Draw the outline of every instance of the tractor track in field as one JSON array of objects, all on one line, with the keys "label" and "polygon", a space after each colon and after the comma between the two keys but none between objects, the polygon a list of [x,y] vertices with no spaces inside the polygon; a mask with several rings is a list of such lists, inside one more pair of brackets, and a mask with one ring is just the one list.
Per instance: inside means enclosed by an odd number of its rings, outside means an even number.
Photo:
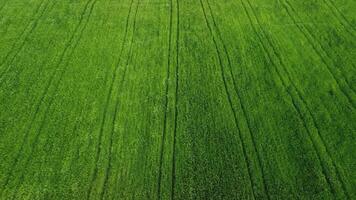
[{"label": "tractor track in field", "polygon": [[[68,43],[69,45],[66,46],[61,57],[60,61],[56,66],[55,68],[59,67],[59,65],[63,62],[67,49],[74,43],[73,47],[70,52],[68,58],[71,58],[74,52],[74,51],[79,44],[83,34],[89,22],[92,12],[97,1],[98,0],[92,0],[94,1],[89,0],[86,5],[84,11],[81,16],[81,20],[80,21],[71,38]],[[25,166],[27,166],[31,160],[31,155],[35,146],[38,142],[39,137],[45,125],[45,123],[49,113],[50,113],[50,109],[55,99],[55,94],[57,93],[60,84],[68,66],[67,64],[63,69],[59,75],[59,78],[57,82],[55,82],[54,91],[50,98],[50,100],[44,114],[44,117],[42,118],[40,126],[35,136],[34,141],[32,144],[30,150],[31,148],[30,156],[27,158]],[[83,21],[85,12],[88,8],[90,2],[93,2],[89,10],[88,16],[85,21],[83,25],[83,28],[79,30],[80,25]],[[46,96],[50,87],[52,81],[57,71],[56,70],[49,82],[47,92],[42,96]],[[78,31],[80,31],[78,37],[76,41],[73,41],[75,36]],[[20,178],[20,182],[22,182],[24,177],[24,173],[23,172]],[[30,131],[31,129],[32,128],[28,129]],[[18,187],[20,186],[19,184]]]},{"label": "tractor track in field", "polygon": [[[272,5],[258,0],[229,1],[220,5],[212,0],[200,0],[192,5],[189,1],[171,0],[155,1],[127,0],[123,2],[96,0],[85,0],[75,4],[46,0],[34,0],[36,4],[24,10],[25,4],[2,0],[0,8],[1,15],[30,11],[15,21],[22,26],[13,33],[11,24],[8,32],[19,37],[6,44],[0,64],[0,86],[8,88],[1,97],[6,100],[0,108],[5,114],[0,120],[0,131],[4,132],[5,143],[0,145],[1,154],[5,154],[0,183],[0,198],[68,198],[93,199],[128,198],[179,199],[184,197],[272,199],[277,198],[311,198],[352,199],[352,155],[347,153],[353,150],[350,142],[356,90],[352,83],[352,58],[342,56],[351,56],[352,43],[343,45],[351,38],[346,31],[353,22],[342,18],[339,8],[332,9],[333,0],[323,0],[317,3],[327,10],[314,15],[331,20],[335,27],[320,27],[314,31],[317,20],[307,24],[298,22],[312,19],[302,11],[309,11],[289,0],[279,0]],[[57,24],[45,20],[57,14],[69,21]],[[287,27],[270,28],[269,17],[274,22],[290,22]],[[307,72],[317,68],[321,73],[313,76]],[[76,79],[72,73],[86,73]],[[140,98],[156,94],[153,100]],[[41,78],[32,77],[35,73],[45,76]],[[38,50],[44,54],[32,57]],[[37,51],[27,55],[28,50]],[[312,58],[311,62],[301,56]],[[300,67],[309,64],[318,66]],[[288,41],[292,36],[296,41]],[[43,79],[43,84],[35,83]]]},{"label": "tractor track in field", "polygon": [[177,22],[176,27],[176,41],[175,39],[176,46],[176,59],[175,80],[175,97],[174,116],[174,125],[173,136],[172,155],[171,180],[171,196],[170,194],[171,200],[174,200],[176,181],[176,142],[177,138],[176,137],[177,133],[178,115],[178,103],[179,97],[178,99],[179,89],[179,48],[180,28],[180,24],[179,13],[180,15],[179,6],[179,0],[176,0],[176,10],[177,14],[176,18]]},{"label": "tractor track in field", "polygon": [[[24,138],[21,143],[20,148],[16,156],[8,174],[5,179],[2,189],[0,191],[0,195],[9,182],[12,175],[14,169],[19,161],[21,155],[24,148],[25,143],[28,139],[31,130],[35,120],[38,114],[43,101],[49,89],[55,75],[57,71],[52,74],[52,78],[50,80],[41,96],[40,101],[36,105],[35,113],[30,122],[26,130]],[[89,12],[88,17],[82,29],[79,34],[80,34],[70,54],[70,58],[71,57],[75,49],[79,43],[81,37],[84,32],[84,30],[87,26],[93,9],[95,5],[96,1],[88,0],[83,11],[81,15],[80,20],[73,33],[70,39],[65,47],[57,64],[55,68],[59,67],[59,66],[63,61],[66,53],[73,42],[76,34],[79,30],[80,26],[82,23],[90,2],[93,2]],[[46,110],[39,129],[36,134],[32,146],[31,155],[34,146],[39,138],[40,133],[44,125],[44,123],[50,108],[54,100],[54,95],[52,95]],[[60,75],[60,78],[55,87],[55,94],[57,90],[66,68],[66,66]],[[30,158],[29,156],[25,162],[26,167],[29,162]],[[21,180],[24,176],[22,173]]]},{"label": "tractor track in field", "polygon": [[[330,151],[327,147],[325,140],[321,135],[319,129],[320,131],[320,128],[317,123],[314,115],[309,108],[308,109],[308,110],[312,118],[313,123],[316,128],[317,132],[318,130],[318,135],[321,141],[325,148],[327,154],[330,159],[331,159],[333,167],[335,168],[335,171],[340,182],[343,190],[344,190],[346,196],[350,199],[350,196],[347,191],[345,183],[342,178],[339,170],[335,161],[331,155]],[[295,21],[292,16],[287,9],[289,8],[284,8],[287,10],[288,14],[293,21],[295,22]],[[291,7],[291,5],[286,1],[287,5]],[[307,37],[303,31],[304,36],[307,38]],[[307,105],[305,101],[304,104],[308,107]],[[310,39],[308,39],[310,43],[311,43]],[[301,28],[300,31],[302,32]],[[330,73],[332,72],[330,71],[329,71]],[[292,9],[294,10],[293,7]],[[350,88],[352,89],[351,86]],[[351,105],[353,105],[352,103]],[[325,64],[326,66],[326,63]]]},{"label": "tractor track in field", "polygon": [[[303,23],[300,16],[297,12],[296,9],[295,10],[289,0],[285,2],[289,4],[289,5],[299,20],[301,22],[292,23],[290,24],[295,26],[296,25],[304,27],[304,29],[308,30],[308,31],[313,38],[314,39],[315,39],[320,46],[321,49],[325,52],[326,52],[327,56],[331,58],[331,57],[327,52],[322,44],[321,40],[316,37],[315,36],[315,31],[310,31],[310,28],[307,26],[318,27],[319,23],[314,21],[312,16],[308,14],[307,17],[312,21],[309,23]],[[341,56],[338,52],[334,51],[333,47],[328,44],[330,50],[337,54],[339,56]],[[347,40],[347,37],[345,36],[341,36],[340,34],[340,37],[342,37]],[[283,6],[280,0],[277,2]],[[353,63],[351,63],[354,68],[355,68],[355,64]],[[352,38],[354,35],[351,34]],[[345,27],[346,31],[349,31],[346,29]],[[346,52],[344,53],[348,53],[350,52]],[[332,11],[333,10],[329,11],[332,12]],[[343,71],[342,73],[344,73]],[[343,76],[345,76],[344,74]],[[352,55],[351,56],[352,58]]]},{"label": "tractor track in field", "polygon": [[[130,21],[130,17],[132,12],[132,7],[134,0],[131,0],[130,6],[126,20],[124,38],[121,46],[118,60],[114,70],[112,79],[111,80],[109,88],[109,92],[106,98],[106,102],[105,104],[103,117],[101,123],[99,135],[99,140],[96,150],[97,148],[95,159],[95,166],[87,194],[87,199],[90,199],[91,192],[93,189],[95,180],[99,169],[98,167],[98,163],[101,151],[101,146],[104,130],[106,119],[107,112],[110,102],[114,88],[114,83],[117,79],[117,75],[121,61],[125,45],[127,41],[127,38]],[[115,107],[113,119],[111,124],[112,126],[109,143],[109,147],[108,164],[105,170],[105,177],[102,189],[100,192],[100,199],[103,199],[106,191],[106,186],[109,178],[109,174],[111,170],[113,138],[115,121],[118,113],[119,99],[119,95],[117,95],[115,102]],[[121,88],[125,80],[126,74],[127,69],[132,55],[132,47],[133,45],[136,26],[136,22],[138,10],[140,2],[138,1],[133,21],[132,30],[132,34],[131,41],[129,49],[129,55],[126,63],[124,67],[124,71],[121,80],[117,89],[119,94]]]},{"label": "tractor track in field", "polygon": [[138,1],[134,18],[133,26],[133,30],[129,52],[129,56],[127,60],[125,65],[124,70],[121,81],[120,80],[117,96],[115,100],[115,105],[114,116],[111,125],[110,139],[108,160],[108,164],[105,170],[105,177],[104,182],[100,195],[101,199],[104,199],[104,197],[106,190],[109,178],[109,175],[111,171],[112,167],[112,156],[113,138],[115,130],[115,122],[117,121],[119,112],[119,93],[122,89],[125,81],[128,67],[132,58],[133,52],[132,48],[133,46],[135,36],[136,24],[137,19],[136,21],[139,6],[140,2]]},{"label": "tractor track in field", "polygon": [[[105,170],[105,178],[101,193],[100,192],[101,199],[104,199],[104,195],[106,191],[107,186],[110,172],[111,172],[112,166],[112,156],[113,138],[115,130],[115,122],[117,121],[119,112],[119,105],[120,107],[119,100],[119,91],[121,91],[123,87],[126,77],[128,65],[129,65],[132,58],[133,53],[132,48],[134,41],[136,23],[136,19],[134,22],[133,29],[133,38],[132,36],[131,43],[129,53],[129,57],[125,65],[125,68],[123,73],[122,78],[119,84],[118,92],[117,96],[115,100],[115,105],[114,116],[111,125],[112,125],[110,135],[109,151],[108,160],[108,164]],[[135,16],[135,20],[136,18],[138,9],[138,5],[136,11]]]},{"label": "tractor track in field", "polygon": [[[338,8],[333,1],[334,0],[323,0],[324,2],[331,11],[336,19],[338,19],[339,23],[343,26],[345,30],[351,34],[352,36],[356,35],[354,34],[355,28],[352,24]],[[341,20],[340,18],[339,16],[341,16]],[[348,25],[349,27],[349,28],[347,27]]]},{"label": "tractor track in field", "polygon": [[225,92],[227,96],[227,99],[229,103],[229,106],[232,112],[234,118],[234,122],[238,131],[239,138],[242,144],[242,148],[245,162],[248,173],[250,185],[252,190],[253,198],[256,199],[255,192],[253,189],[254,184],[252,180],[252,174],[250,170],[251,169],[251,165],[249,161],[248,160],[247,153],[244,140],[242,138],[241,132],[242,132],[237,119],[237,114],[233,106],[231,95],[229,91],[228,90],[225,73],[223,67],[223,63],[219,49],[215,37],[214,37],[212,28],[207,18],[207,16],[202,0],[200,0],[200,4],[202,8],[206,24],[209,30],[217,55],[219,63],[221,75],[221,77],[223,81]]},{"label": "tractor track in field", "polygon": [[[67,51],[71,51],[70,52],[67,57],[67,59],[71,58],[77,46],[78,46],[82,36],[88,24],[91,14],[96,2],[96,0],[88,0],[82,13],[80,20],[67,44],[66,44],[62,53],[61,54],[59,61],[55,66],[54,68],[56,71],[53,72],[44,91],[41,96],[41,98],[38,104],[40,106],[36,106],[35,118],[39,111],[41,104],[48,93],[51,85],[54,84],[54,89],[55,87],[53,94],[50,98],[51,100],[47,108],[51,106],[54,99],[54,96],[57,92],[60,83],[66,71],[67,67],[67,65],[60,71],[59,78],[57,82],[54,82],[58,71],[57,70],[61,64],[63,63],[66,56]],[[86,10],[87,10],[90,3],[90,2],[94,2],[91,7],[86,20],[84,24],[82,29],[80,29],[80,25],[82,24]],[[79,30],[79,36],[76,41],[73,40],[77,39],[74,37]],[[73,45],[71,44],[74,44],[72,49],[69,48]],[[44,117],[43,121],[45,121],[46,117]]]},{"label": "tractor track in field", "polygon": [[171,61],[172,40],[173,16],[173,0],[170,0],[170,4],[169,13],[170,11],[169,18],[169,37],[168,48],[167,69],[167,73],[165,83],[165,95],[164,112],[163,127],[161,139],[160,150],[159,167],[159,171],[157,183],[157,194],[158,200],[162,199],[161,194],[162,171],[163,162],[164,148],[165,141],[167,128],[167,121],[168,103],[169,99],[168,99],[170,75]]},{"label": "tractor track in field", "polygon": [[[42,127],[43,129],[44,125],[45,118],[44,118],[41,125],[41,129],[39,129],[38,134],[37,134],[34,142],[31,148],[31,152],[29,157],[27,158],[24,167],[28,166],[28,165],[32,159],[32,156],[31,156],[34,150],[33,150],[38,141],[40,133],[42,132]],[[22,184],[17,184],[17,185],[15,189],[15,193],[14,191],[13,196],[12,200],[17,199],[16,196],[19,192],[18,191],[21,185]],[[24,169],[21,174],[20,179],[18,182],[20,183],[24,182],[25,175],[24,171],[27,169]],[[77,120],[74,125],[72,132],[73,133],[75,133],[77,130],[79,123],[79,121]],[[49,137],[46,137],[44,144],[48,144]],[[62,155],[60,160],[62,161],[63,159],[64,154],[62,152],[61,156]],[[49,108],[49,106],[47,111],[46,109],[46,115],[48,112]],[[63,147],[61,150],[62,151],[64,151]],[[58,170],[55,172],[58,173]],[[79,115],[80,116],[82,113]],[[53,177],[55,177],[54,175]]]},{"label": "tractor track in field", "polygon": [[[278,69],[277,65],[267,49],[254,25],[253,24],[251,16],[249,15],[246,7],[242,0],[241,1],[242,3],[245,11],[255,32],[255,33],[259,40],[266,54],[273,65],[283,86],[286,90],[290,97],[292,101],[293,106],[296,110],[297,111],[299,116],[302,121],[302,123],[307,132],[312,143],[314,149],[318,158],[319,163],[322,169],[322,171],[323,175],[329,186],[331,193],[335,196],[336,194],[332,186],[331,180],[329,179],[327,174],[327,170],[326,170],[318,150],[317,149],[315,142],[312,138],[312,134],[309,129],[307,123],[306,125],[306,120],[303,113],[299,107],[298,107],[295,99],[294,99],[292,94],[288,88],[287,85],[282,77],[283,77]],[[273,52],[277,57],[280,64],[284,69],[286,68],[279,55],[275,49],[273,44],[267,36],[262,28],[258,19],[256,13],[255,14],[253,8],[251,5],[248,0],[248,2],[250,7],[253,13],[260,28],[262,33],[269,43],[273,50]],[[302,97],[299,92],[296,88],[289,75],[289,73],[286,74],[299,98],[303,103],[306,107],[306,103],[305,101]],[[309,108],[307,108],[309,112],[310,114]]]},{"label": "tractor track in field", "polygon": [[[222,45],[223,50],[227,59],[229,72],[230,75],[232,80],[232,85],[237,96],[239,100],[239,104],[243,113],[244,117],[246,120],[249,133],[250,137],[251,137],[254,150],[254,152],[257,156],[258,166],[261,172],[263,183],[263,187],[265,191],[264,191],[267,197],[267,199],[270,199],[270,197],[265,176],[265,173],[262,166],[262,162],[257,150],[256,140],[254,136],[254,134],[252,134],[251,123],[248,117],[247,116],[247,111],[244,105],[241,93],[239,87],[238,87],[234,76],[232,70],[232,66],[231,59],[224,41],[219,28],[216,22],[213,10],[210,5],[209,0],[206,0],[208,8],[210,12],[213,24],[215,28],[217,35],[217,36],[220,41]],[[254,182],[252,179],[252,174],[254,174],[250,171],[251,165],[248,160],[247,155],[247,153],[244,146],[244,151],[245,161],[248,166],[247,165],[251,186],[253,193],[255,199],[256,195],[254,189]],[[237,127],[239,126],[238,124],[237,115],[233,108],[232,101],[230,105],[234,113],[235,122]],[[219,55],[220,63],[222,74],[223,79],[225,79],[225,77],[221,59],[221,56]],[[241,131],[239,134],[241,142],[244,145],[244,141],[242,138]],[[214,41],[217,51],[217,53],[220,54],[218,48],[216,41]],[[211,35],[213,35],[213,31],[210,27]],[[201,2],[202,6],[204,5]],[[206,18],[207,23],[208,25],[208,22]],[[240,132],[240,128],[238,128],[239,130]],[[226,90],[227,92],[227,87]]]},{"label": "tractor track in field", "polygon": [[[16,57],[18,53],[19,52],[26,41],[26,40],[31,34],[37,25],[38,22],[43,15],[47,9],[50,2],[50,0],[42,0],[36,8],[32,14],[31,19],[34,19],[29,21],[25,26],[25,27],[21,32],[17,38],[22,38],[24,35],[24,39],[19,41],[22,42],[20,46],[17,50],[15,49],[17,45],[16,45],[18,41],[15,41],[11,47],[10,51],[8,52],[2,61],[1,60],[0,66],[3,66],[7,61],[11,54],[12,54],[16,55],[13,57]],[[6,72],[2,72],[0,77],[2,77],[2,74]],[[38,17],[35,16],[39,13],[40,13]],[[43,7],[44,7],[42,10],[40,9]],[[46,4],[43,3],[46,2]],[[30,29],[29,30],[29,31],[26,30]],[[24,33],[28,32],[27,33],[27,34]]]},{"label": "tractor track in field", "polygon": [[[330,158],[333,168],[334,168],[338,179],[341,184],[342,189],[343,189],[345,194],[348,199],[351,199],[350,195],[348,192],[345,182],[344,182],[340,172],[334,159],[331,155],[330,151],[327,146],[324,137],[323,138],[321,134],[320,131],[321,130],[318,124],[314,115],[308,107],[305,101],[302,103],[304,103],[312,119],[314,125],[316,129],[321,142],[324,147],[328,157]],[[287,7],[288,6],[291,8],[294,13],[295,13],[295,11],[288,1],[285,1],[286,4],[284,4],[286,10],[289,16],[293,21],[295,24],[296,22],[295,20],[289,11]],[[313,42],[307,37],[305,32],[303,32],[301,28],[297,25],[299,29],[308,40],[310,44],[311,43]],[[323,61],[326,66],[329,66],[325,63],[327,62],[322,58],[320,54],[318,53],[320,57]],[[331,71],[329,68],[329,72],[333,75]],[[338,80],[333,76],[336,82]],[[311,34],[309,30],[307,29],[310,35]],[[313,48],[316,52],[316,50],[314,47]],[[319,42],[320,46],[322,45]],[[314,39],[316,40],[315,36]]]},{"label": "tractor track in field", "polygon": [[[13,56],[5,69],[5,70],[0,73],[0,87],[3,82],[3,79],[6,73],[11,69],[11,65],[22,50],[26,43],[26,42],[33,32],[37,26],[40,20],[43,16],[44,14],[47,10],[50,3],[50,0],[42,0],[41,2],[33,14],[33,17],[40,13],[38,17],[31,21],[30,20],[20,34],[19,38],[25,37],[21,41],[19,48],[15,49],[18,43],[17,41],[14,42],[10,50],[6,55],[3,60],[0,64],[0,68],[1,67],[8,61],[9,57],[13,54]],[[58,2],[56,1],[52,4],[52,8]],[[40,8],[44,7],[42,10]],[[46,2],[45,4],[43,3]]]},{"label": "tractor track in field", "polygon": [[[329,58],[330,58],[330,56],[319,41],[312,33],[309,29],[302,25],[298,24],[296,20],[291,13],[290,14],[289,8],[292,10],[295,15],[295,16],[299,18],[291,4],[287,1],[283,1],[286,3],[282,3],[288,15],[296,25],[298,29],[303,35],[307,40],[310,45],[313,49],[314,51],[319,57],[323,63],[327,68],[328,71],[331,75],[335,81],[337,85],[348,100],[351,105],[355,108],[355,104],[353,103],[352,99],[346,90],[345,92],[342,86],[341,87],[340,80],[334,75],[338,73],[333,73],[332,67],[331,67],[325,59],[325,58],[322,54],[317,48],[315,43],[308,37],[308,33],[319,45],[319,46],[325,55]],[[344,74],[342,70],[338,69],[343,77],[347,87],[353,92],[355,93],[355,90],[354,90]],[[303,31],[303,27],[307,31],[307,32]]]},{"label": "tractor track in field", "polygon": [[[307,104],[305,100],[300,93],[298,89],[291,80],[292,80],[288,72],[286,72],[288,78],[291,83],[291,85],[296,93],[298,98],[299,98],[309,114],[312,118],[311,122],[316,130],[317,134],[316,135],[317,139],[313,139],[312,133],[306,124],[307,120],[304,115],[301,109],[297,105],[293,96],[291,92],[287,89],[286,84],[281,75],[278,69],[276,64],[273,60],[267,49],[262,41],[262,39],[259,35],[255,27],[252,25],[256,34],[259,39],[261,44],[270,60],[274,66],[277,73],[281,80],[281,81],[292,100],[293,105],[299,115],[300,119],[301,119],[311,141],[314,149],[318,158],[324,177],[328,184],[330,188],[330,192],[336,197],[336,192],[333,187],[332,181],[328,175],[327,170],[321,155],[320,154],[320,149],[318,151],[317,142],[319,142],[314,140],[319,140],[322,146],[321,148],[325,149],[328,153],[327,147],[325,143],[322,139],[319,128],[317,125],[312,113]],[[262,33],[269,43],[278,59],[278,61],[285,71],[286,69],[285,65],[280,56],[276,51],[274,45],[266,35],[261,26],[256,14],[254,13],[256,20],[260,27]],[[333,160],[331,156],[327,154],[327,158],[331,160],[334,166]],[[249,5],[253,13],[254,11],[250,3]],[[339,173],[337,168],[335,168],[336,174]],[[250,17],[249,17],[251,24],[253,24]],[[345,191],[345,195],[348,195],[347,192]],[[246,8],[244,12],[247,12]],[[343,180],[338,180],[341,182]]]},{"label": "tractor track in field", "polygon": [[[109,92],[106,98],[105,107],[104,106],[105,111],[103,113],[103,118],[101,123],[101,127],[103,127],[106,120],[107,107],[109,106],[111,95],[112,97],[113,85],[114,83],[118,72],[122,57],[123,52],[127,41],[128,30],[130,26],[130,18],[132,11],[132,7],[134,0],[131,0],[129,10],[126,18],[126,22],[125,24],[123,41],[122,41],[119,54],[118,59],[115,65],[114,74],[113,72],[109,88]],[[105,169],[107,174],[105,175],[104,185],[106,185],[109,178],[110,177],[107,177],[111,170],[111,163],[110,158],[111,160],[111,155],[109,155],[109,163],[107,168]],[[110,153],[112,153],[111,151],[113,143],[112,139],[110,139]],[[87,199],[89,199],[91,190],[90,188],[88,192],[87,195]],[[114,112],[115,113],[114,117],[116,117],[117,113],[116,106]],[[90,184],[95,181],[95,178],[93,178]],[[102,195],[105,195],[106,190],[105,192],[104,190]],[[117,119],[113,119],[113,124],[116,120]],[[99,154],[100,156],[100,151]],[[89,187],[91,188],[92,186]]]}]

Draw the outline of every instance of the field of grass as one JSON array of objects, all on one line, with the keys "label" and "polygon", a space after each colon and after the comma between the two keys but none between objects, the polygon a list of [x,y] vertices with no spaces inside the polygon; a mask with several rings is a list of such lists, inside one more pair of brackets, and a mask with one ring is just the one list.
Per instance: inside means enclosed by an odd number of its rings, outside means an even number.
[{"label": "field of grass", "polygon": [[347,0],[95,0],[0,0],[0,199],[183,199],[321,199],[356,199],[356,1]]}]

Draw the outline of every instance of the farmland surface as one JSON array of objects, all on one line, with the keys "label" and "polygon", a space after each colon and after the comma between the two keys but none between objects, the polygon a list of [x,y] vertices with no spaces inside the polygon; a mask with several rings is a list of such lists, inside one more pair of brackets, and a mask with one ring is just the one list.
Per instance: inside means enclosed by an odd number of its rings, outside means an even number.
[{"label": "farmland surface", "polygon": [[321,199],[356,199],[356,1],[348,0],[78,0],[0,0],[0,199],[177,199]]}]

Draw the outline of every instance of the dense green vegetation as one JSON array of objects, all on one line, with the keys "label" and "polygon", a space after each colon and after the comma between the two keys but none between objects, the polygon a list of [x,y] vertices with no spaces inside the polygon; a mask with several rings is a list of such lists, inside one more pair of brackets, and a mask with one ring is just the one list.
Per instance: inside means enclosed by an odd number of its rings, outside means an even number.
[{"label": "dense green vegetation", "polygon": [[220,0],[79,0],[0,0],[0,199],[323,199],[356,199],[356,193],[356,66],[356,1],[346,0]]}]

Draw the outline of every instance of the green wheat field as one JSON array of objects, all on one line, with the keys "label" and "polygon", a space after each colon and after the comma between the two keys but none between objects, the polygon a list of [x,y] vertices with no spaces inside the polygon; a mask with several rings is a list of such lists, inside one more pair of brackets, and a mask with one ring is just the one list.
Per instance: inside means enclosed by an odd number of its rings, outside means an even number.
[{"label": "green wheat field", "polygon": [[291,199],[320,200],[336,199],[356,200],[356,1],[350,0],[0,0],[0,200],[7,200],[87,200],[116,199],[143,200],[196,199],[287,200]]}]

